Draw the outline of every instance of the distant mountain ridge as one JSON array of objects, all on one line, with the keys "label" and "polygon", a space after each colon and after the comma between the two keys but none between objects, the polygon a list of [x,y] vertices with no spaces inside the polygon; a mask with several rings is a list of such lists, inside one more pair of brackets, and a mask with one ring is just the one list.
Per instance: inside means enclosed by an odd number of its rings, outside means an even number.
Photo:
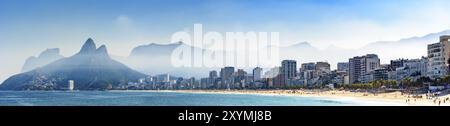
[{"label": "distant mountain ridge", "polygon": [[397,41],[381,41],[373,42],[363,47],[364,48],[369,48],[375,46],[386,44],[392,44],[396,43],[409,44],[415,43],[422,44],[428,44],[432,43],[437,42],[439,41],[439,37],[443,35],[450,35],[450,30],[446,30],[439,32],[435,33],[431,33],[423,36],[418,37],[418,36],[407,38],[401,39]]},{"label": "distant mountain ridge", "polygon": [[[171,57],[172,59],[172,53],[175,49],[180,48],[189,48],[199,52],[208,51],[204,49],[199,48],[188,45],[182,42],[175,42],[177,43],[162,44],[150,43],[152,44],[143,45],[135,47],[130,54],[123,62],[133,68],[141,72],[153,75],[166,74],[170,74],[175,76],[186,77],[204,77],[208,75],[208,71],[216,69],[217,68],[204,68],[182,67],[176,67],[172,66]],[[198,56],[196,60],[201,60]]]},{"label": "distant mountain ridge", "polygon": [[[419,58],[427,55],[427,44],[438,42],[439,36],[444,35],[450,35],[450,30],[446,30],[441,32],[428,34],[424,36],[407,38],[396,41],[381,41],[373,42],[359,49],[347,49],[334,46],[330,46],[324,49],[319,49],[313,46],[308,42],[301,42],[286,46],[280,46],[280,60],[287,59],[293,59],[300,63],[323,61],[329,62],[333,68],[339,62],[348,62],[348,59],[359,55],[363,55],[371,53],[377,54],[381,58],[382,62],[388,63],[391,60],[402,58]],[[207,76],[208,70],[219,70],[219,68],[200,69],[180,68],[172,68],[170,62],[170,55],[175,48],[182,46],[191,46],[180,42],[176,43],[168,44],[155,44],[155,43],[139,46],[134,48],[127,60],[137,62],[139,63],[132,63],[128,62],[127,64],[140,71],[153,74],[162,73],[189,73],[187,74],[180,74],[180,76],[188,77],[193,76],[200,75],[203,77]],[[147,63],[152,60],[155,62]]]},{"label": "distant mountain ridge", "polygon": [[438,42],[440,36],[445,35],[450,35],[450,30],[447,30],[435,33],[431,33],[423,36],[417,37],[413,37],[397,40],[399,41],[381,41],[373,42],[361,48],[357,49],[348,49],[340,48],[335,46],[331,46],[327,48],[321,50],[317,48],[312,46],[306,42],[302,42],[289,46],[280,48],[280,54],[282,59],[295,59],[299,62],[328,61],[331,65],[335,67],[338,62],[348,62],[348,59],[355,56],[368,54],[371,53],[376,54],[380,57],[382,62],[387,63],[391,60],[402,58],[406,58],[410,59],[415,58],[420,58],[427,55],[427,45],[433,43]]},{"label": "distant mountain ridge", "polygon": [[110,58],[105,45],[101,45],[98,49],[92,39],[88,39],[77,54],[70,57],[61,59],[39,68],[37,68],[31,71],[15,75],[7,79],[0,86],[0,90],[57,90],[62,89],[67,85],[69,80],[73,80],[75,83],[75,89],[80,90],[108,90],[123,85],[125,85],[129,82],[136,82],[141,78],[147,77],[146,75],[133,70],[122,64]]},{"label": "distant mountain ridge", "polygon": [[38,67],[41,67],[59,59],[64,58],[64,56],[60,55],[60,51],[59,48],[50,48],[52,49],[47,49],[44,51],[37,57],[32,56],[27,59],[24,64],[21,71],[24,72],[26,72],[34,69]]},{"label": "distant mountain ridge", "polygon": [[146,45],[142,45],[134,48],[131,53],[130,56],[130,57],[142,55],[147,54],[156,54],[154,55],[169,54],[173,52],[170,52],[180,46],[188,46],[181,42],[176,42],[178,43],[163,44],[159,44],[153,43]]}]

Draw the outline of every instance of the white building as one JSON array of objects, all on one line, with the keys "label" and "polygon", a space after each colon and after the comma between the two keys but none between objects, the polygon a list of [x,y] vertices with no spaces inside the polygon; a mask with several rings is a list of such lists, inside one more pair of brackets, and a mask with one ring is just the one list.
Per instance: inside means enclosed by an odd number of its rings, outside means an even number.
[{"label": "white building", "polygon": [[349,76],[347,75],[345,75],[344,78],[344,85],[350,84],[349,80]]},{"label": "white building", "polygon": [[391,70],[393,71],[388,71],[388,80],[397,80],[397,71],[395,70]]},{"label": "white building", "polygon": [[253,81],[258,81],[262,80],[262,71],[263,69],[259,67],[257,67],[253,69]]},{"label": "white building", "polygon": [[316,71],[314,70],[305,70],[301,72],[302,76],[303,84],[309,86],[310,86],[314,85],[317,81],[318,77],[316,77]]},{"label": "white building", "polygon": [[164,82],[170,82],[171,78],[170,80],[170,74],[166,74],[164,77]]},{"label": "white building", "polygon": [[367,73],[366,73],[360,76],[362,77],[359,78],[359,82],[364,83],[368,83],[374,80],[374,75],[372,70],[371,72]]},{"label": "white building", "polygon": [[450,58],[450,41],[449,43],[450,36],[441,36],[439,42],[431,44],[429,44],[427,48],[428,52],[428,68],[427,76],[429,76],[431,78],[438,78],[443,76],[447,74],[448,72],[448,62]]},{"label": "white building", "polygon": [[415,80],[421,77],[427,76],[428,63],[428,59],[426,58],[420,58],[422,59],[417,59],[405,60],[402,67],[397,68],[396,71],[396,80],[399,81],[407,77],[410,77]]},{"label": "white building", "polygon": [[68,90],[74,90],[74,80],[69,80],[68,83]]},{"label": "white building", "polygon": [[142,78],[138,80],[139,84],[144,84],[145,82],[145,78]]}]

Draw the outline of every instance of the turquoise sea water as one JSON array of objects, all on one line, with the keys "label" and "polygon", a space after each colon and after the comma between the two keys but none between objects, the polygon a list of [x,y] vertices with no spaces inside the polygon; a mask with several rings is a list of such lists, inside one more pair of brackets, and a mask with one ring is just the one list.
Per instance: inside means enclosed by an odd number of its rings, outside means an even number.
[{"label": "turquoise sea water", "polygon": [[343,106],[376,105],[398,105],[393,103],[378,102],[372,101],[360,101],[349,99],[335,99],[311,97],[285,96],[251,95],[253,94],[221,94],[199,93],[162,92],[134,91],[75,91],[71,92],[67,91],[0,91],[0,106]]}]

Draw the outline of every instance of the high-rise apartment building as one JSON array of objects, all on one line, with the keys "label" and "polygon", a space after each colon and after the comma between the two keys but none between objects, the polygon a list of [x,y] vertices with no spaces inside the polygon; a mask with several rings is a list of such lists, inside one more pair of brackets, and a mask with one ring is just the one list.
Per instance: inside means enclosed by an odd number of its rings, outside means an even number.
[{"label": "high-rise apartment building", "polygon": [[282,61],[282,65],[281,69],[283,70],[281,70],[283,75],[285,79],[294,79],[292,78],[296,77],[297,71],[296,61],[294,60],[284,60]]},{"label": "high-rise apartment building", "polygon": [[253,81],[258,81],[262,80],[262,71],[263,69],[259,67],[257,67],[253,69]]},{"label": "high-rise apartment building", "polygon": [[364,56],[360,56],[354,57],[349,59],[349,83],[351,84],[359,82],[362,82],[363,78],[365,80],[367,80],[362,77],[364,77],[368,74],[376,69],[380,66],[380,60],[376,54],[368,54]]},{"label": "high-rise apartment building", "polygon": [[222,83],[221,87],[224,88],[230,88],[230,84],[233,84],[234,82],[233,73],[234,75],[234,67],[226,67],[222,68],[220,72],[220,76]]},{"label": "high-rise apartment building", "polygon": [[431,44],[429,44],[427,48],[428,52],[428,69],[427,76],[431,77],[432,78],[437,78],[441,77],[445,75],[449,72],[448,67],[450,59],[450,41],[449,43],[450,36],[441,36],[439,42]]}]

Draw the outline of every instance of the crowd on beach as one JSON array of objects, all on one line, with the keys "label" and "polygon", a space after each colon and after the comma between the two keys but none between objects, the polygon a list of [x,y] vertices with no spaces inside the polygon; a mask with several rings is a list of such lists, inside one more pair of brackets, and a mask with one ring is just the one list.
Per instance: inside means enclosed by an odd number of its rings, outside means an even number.
[{"label": "crowd on beach", "polygon": [[418,94],[405,93],[400,91],[386,92],[378,92],[360,91],[350,90],[314,89],[296,89],[294,90],[214,90],[190,91],[193,92],[200,92],[223,93],[227,93],[250,94],[276,95],[302,96],[315,97],[332,97],[330,98],[348,97],[359,98],[365,100],[389,101],[393,102],[404,103],[407,105],[422,106],[444,106],[442,105],[449,106],[450,104],[450,95],[444,95],[436,92],[432,93]]}]

